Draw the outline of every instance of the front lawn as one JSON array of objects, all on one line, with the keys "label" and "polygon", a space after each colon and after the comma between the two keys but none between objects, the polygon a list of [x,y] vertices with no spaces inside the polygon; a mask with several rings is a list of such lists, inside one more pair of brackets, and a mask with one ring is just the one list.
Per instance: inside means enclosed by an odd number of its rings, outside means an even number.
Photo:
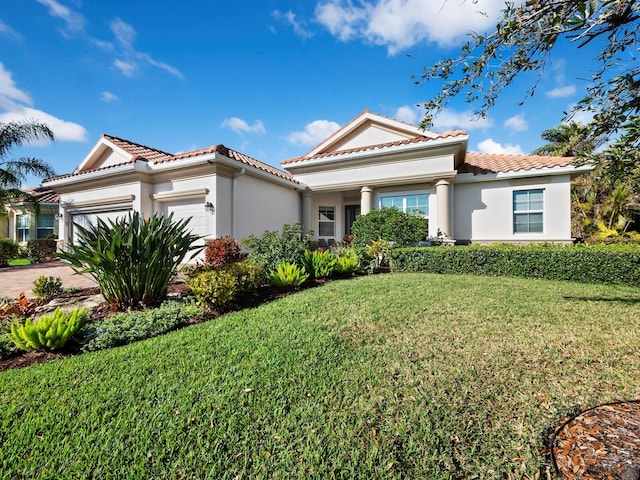
[{"label": "front lawn", "polygon": [[387,478],[463,479],[469,478],[546,478],[549,467],[543,437],[567,413],[612,400],[640,398],[640,288],[505,278],[416,274],[390,274],[333,282],[265,305],[139,343],[0,374],[0,469],[6,478]]},{"label": "front lawn", "polygon": [[18,258],[20,259],[16,259],[8,261],[9,266],[21,266],[30,265],[31,261],[27,258]]}]

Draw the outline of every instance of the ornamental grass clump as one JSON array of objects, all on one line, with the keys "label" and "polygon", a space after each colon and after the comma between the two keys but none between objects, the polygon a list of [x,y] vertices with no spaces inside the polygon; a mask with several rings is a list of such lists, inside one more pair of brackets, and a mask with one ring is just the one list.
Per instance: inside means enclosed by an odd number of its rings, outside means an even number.
[{"label": "ornamental grass clump", "polygon": [[282,261],[277,265],[276,269],[271,271],[268,275],[268,278],[271,284],[278,287],[297,287],[305,283],[309,278],[309,274],[304,269],[293,263]]},{"label": "ornamental grass clump", "polygon": [[303,260],[303,264],[307,272],[314,278],[327,278],[332,276],[336,268],[337,259],[331,251],[327,250],[327,251],[316,250],[314,251],[306,251]]},{"label": "ornamental grass clump", "polygon": [[40,350],[41,351],[54,351],[63,348],[74,334],[76,333],[89,318],[85,308],[77,308],[72,311],[64,311],[58,308],[50,315],[46,315],[34,320],[28,317],[23,324],[11,324],[11,330],[7,335],[12,342],[19,348],[26,351]]},{"label": "ornamental grass clump", "polygon": [[136,211],[126,217],[105,221],[98,219],[97,224],[86,227],[75,224],[79,237],[79,243],[69,246],[69,251],[58,255],[64,260],[68,261],[77,273],[91,275],[96,281],[107,303],[120,310],[130,307],[152,306],[160,303],[166,295],[167,288],[179,265],[185,261],[185,257],[191,252],[188,262],[203,249],[192,245],[201,237],[190,233],[189,219],[173,221],[173,213],[166,217],[160,214],[155,214],[149,218],[144,218]]}]

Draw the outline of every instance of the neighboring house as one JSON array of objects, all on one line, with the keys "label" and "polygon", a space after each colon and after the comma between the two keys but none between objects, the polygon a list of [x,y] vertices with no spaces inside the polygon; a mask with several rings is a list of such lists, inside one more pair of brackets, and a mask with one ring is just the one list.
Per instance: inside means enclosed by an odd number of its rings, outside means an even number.
[{"label": "neighboring house", "polygon": [[176,218],[192,217],[191,226],[195,233],[212,238],[230,235],[238,239],[270,229],[279,230],[283,224],[299,221],[319,239],[340,239],[349,232],[356,216],[384,206],[396,207],[405,211],[419,211],[426,219],[430,236],[440,235],[458,243],[479,242],[571,242],[570,182],[573,177],[590,170],[590,166],[574,167],[571,158],[522,155],[492,155],[467,152],[469,134],[460,130],[437,134],[366,110],[303,156],[283,161],[284,172],[221,145],[174,155],[105,134],[73,173],[48,180],[44,183],[60,195],[61,236],[66,242],[74,240],[74,223],[85,224],[99,218],[114,218],[134,209],[148,215],[155,212],[174,213]]},{"label": "neighboring house", "polygon": [[33,203],[20,199],[5,205],[4,227],[0,232],[2,235],[20,242],[36,239],[47,238],[58,235],[59,200],[58,195],[48,188],[41,187],[25,190],[37,201],[38,209]]}]

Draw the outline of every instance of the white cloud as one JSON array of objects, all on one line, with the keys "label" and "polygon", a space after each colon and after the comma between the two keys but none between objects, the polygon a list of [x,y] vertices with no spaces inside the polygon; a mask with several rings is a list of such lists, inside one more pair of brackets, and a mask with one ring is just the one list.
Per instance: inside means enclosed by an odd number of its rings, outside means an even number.
[{"label": "white cloud", "polygon": [[309,38],[313,36],[313,32],[309,30],[305,21],[296,19],[296,14],[290,10],[286,12],[281,12],[278,10],[274,10],[272,13],[273,18],[279,21],[289,23],[293,28],[295,33],[299,36],[303,38]]},{"label": "white cloud", "polygon": [[520,114],[511,117],[506,120],[503,124],[505,128],[509,129],[513,132],[522,132],[528,130],[528,124],[524,117],[524,114]]},{"label": "white cloud", "polygon": [[414,124],[418,123],[419,115],[416,107],[413,107],[406,105],[398,108],[393,116],[393,117],[397,119],[409,123]]},{"label": "white cloud", "polygon": [[501,11],[505,6],[504,0],[453,1],[449,0],[434,1],[416,0],[364,0],[355,5],[349,0],[326,0],[316,6],[315,19],[341,41],[359,38],[368,43],[385,46],[391,55],[420,43],[429,42],[444,47],[452,46],[461,41],[470,31],[483,32],[495,25]]},{"label": "white cloud", "polygon": [[546,92],[546,95],[551,98],[563,98],[568,97],[576,93],[576,87],[572,85],[567,85],[569,86],[558,87]]},{"label": "white cloud", "polygon": [[103,91],[101,95],[101,101],[108,102],[115,101],[119,100],[119,97],[111,92],[107,91]]},{"label": "white cloud", "polygon": [[524,155],[525,153],[519,145],[501,144],[495,141],[491,137],[478,144],[478,148],[481,153],[498,154]]},{"label": "white cloud", "polygon": [[68,29],[72,31],[79,32],[83,31],[84,29],[85,20],[83,16],[55,0],[36,0],[41,4],[47,7],[51,16],[61,18],[65,23]]},{"label": "white cloud", "polygon": [[72,122],[65,121],[45,112],[32,107],[33,102],[29,94],[19,89],[13,81],[11,72],[5,69],[3,64],[0,62],[0,123],[5,123],[13,121],[36,120],[47,124],[53,131],[57,140],[64,141],[87,141],[88,137],[86,129],[80,125]]},{"label": "white cloud", "polygon": [[[184,79],[183,75],[179,69],[166,63],[154,59],[150,54],[136,51],[134,44],[137,34],[133,27],[119,18],[115,18],[110,24],[110,28],[121,51],[119,53],[120,58],[114,60],[113,65],[127,77],[132,77],[141,65],[149,65],[160,69],[180,79]],[[93,40],[95,44],[106,50],[113,49],[112,43]]]},{"label": "white cloud", "polygon": [[469,110],[462,112],[458,112],[454,110],[445,108],[433,119],[433,128],[437,131],[452,129],[474,130],[476,129],[485,130],[491,127],[494,123],[488,118],[478,118]]},{"label": "white cloud", "polygon": [[0,36],[3,36],[12,40],[18,41],[22,40],[22,35],[21,35],[16,31],[8,25],[1,20],[0,21]]},{"label": "white cloud", "polygon": [[287,137],[288,142],[295,145],[306,146],[313,146],[324,140],[340,128],[339,124],[335,122],[326,120],[315,120],[314,122],[308,123],[303,131],[297,131],[290,133]]},{"label": "white cloud", "polygon": [[253,125],[249,125],[246,121],[240,118],[236,117],[232,117],[227,119],[225,119],[220,126],[229,128],[237,133],[247,133],[264,134],[266,130],[262,121],[256,120]]},{"label": "white cloud", "polygon": [[13,101],[17,101],[28,105],[32,105],[32,100],[29,94],[17,88],[13,80],[11,72],[5,69],[3,64],[0,61],[0,96]]},{"label": "white cloud", "polygon": [[82,126],[73,122],[65,121],[43,111],[32,108],[19,105],[14,105],[12,110],[0,114],[0,123],[6,123],[12,121],[32,120],[35,119],[48,125],[53,131],[57,141],[63,141],[84,142],[88,140],[88,135],[86,129]]}]

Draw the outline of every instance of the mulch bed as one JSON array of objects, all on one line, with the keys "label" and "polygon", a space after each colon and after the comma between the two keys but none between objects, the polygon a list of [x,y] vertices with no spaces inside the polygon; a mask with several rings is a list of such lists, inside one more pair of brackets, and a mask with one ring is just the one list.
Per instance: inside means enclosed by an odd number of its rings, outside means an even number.
[{"label": "mulch bed", "polygon": [[[273,287],[264,287],[248,294],[240,296],[223,310],[207,310],[202,318],[193,319],[189,324],[191,325],[208,321],[229,313],[255,307],[273,300],[284,297],[301,290],[318,286],[330,280],[320,279],[298,288],[289,290],[284,290]],[[52,353],[48,352],[31,352],[22,354],[9,358],[0,361],[0,371],[17,368],[21,368],[36,364],[73,356],[82,352],[75,350]],[[103,319],[117,312],[104,303],[91,311],[92,320]],[[101,293],[98,287],[92,287],[64,293],[59,296],[65,298],[95,295]],[[169,284],[167,294],[189,295],[189,290],[184,282]]]},{"label": "mulch bed", "polygon": [[568,480],[590,480],[594,479],[621,480],[640,480],[640,400],[617,402],[598,406],[585,411],[569,419],[558,428],[551,437],[551,454],[553,462],[561,478]]}]

